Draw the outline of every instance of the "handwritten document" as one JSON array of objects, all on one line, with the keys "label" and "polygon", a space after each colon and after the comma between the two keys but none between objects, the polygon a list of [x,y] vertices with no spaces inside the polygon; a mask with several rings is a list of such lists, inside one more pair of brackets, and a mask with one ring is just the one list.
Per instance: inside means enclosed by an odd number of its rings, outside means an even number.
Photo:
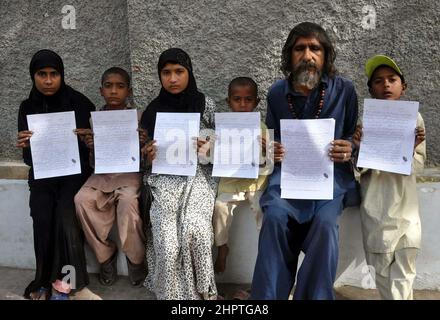
[{"label": "handwritten document", "polygon": [[129,110],[112,110],[91,112],[93,126],[94,138],[95,170],[96,174],[111,173],[139,172],[140,161],[139,136],[137,129],[138,127],[137,112],[134,108]]},{"label": "handwritten document", "polygon": [[187,176],[195,176],[197,167],[197,149],[196,138],[199,134],[200,122],[200,113],[167,113],[157,112],[154,134],[157,149],[156,156],[152,164],[152,173]]},{"label": "handwritten document", "polygon": [[30,142],[34,174],[34,179],[39,179],[77,174],[81,173],[80,159],[77,136],[74,132],[76,128],[75,116],[74,111],[65,112],[27,115],[28,129],[33,132]]},{"label": "handwritten document", "polygon": [[363,125],[363,134],[360,147],[357,165],[358,167],[375,169],[408,175],[411,174],[415,136],[415,130],[417,121],[419,102],[391,100],[365,99],[364,102]]},{"label": "handwritten document", "polygon": [[216,135],[214,153],[213,176],[225,177],[248,178],[258,178],[259,166],[260,144],[258,137],[261,136],[260,119],[260,112],[228,112],[226,113],[215,113]]},{"label": "handwritten document", "polygon": [[328,155],[330,143],[334,138],[335,123],[335,119],[299,120],[290,120],[280,120],[281,130],[281,142],[286,150],[281,169],[281,197],[291,199],[312,199],[316,200],[323,199],[333,199],[333,174],[334,168],[333,163]]}]

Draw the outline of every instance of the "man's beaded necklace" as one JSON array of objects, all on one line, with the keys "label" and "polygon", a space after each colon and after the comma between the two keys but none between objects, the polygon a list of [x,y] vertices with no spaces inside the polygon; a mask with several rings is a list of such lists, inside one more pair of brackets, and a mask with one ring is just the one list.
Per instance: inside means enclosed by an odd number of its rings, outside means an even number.
[{"label": "man's beaded necklace", "polygon": [[[318,119],[321,113],[324,103],[325,89],[322,83],[320,85],[320,95],[318,103],[316,107],[316,109],[314,119]],[[295,109],[293,102],[293,98],[292,94],[288,94],[287,97],[289,108],[291,112],[294,119],[300,119]]]}]

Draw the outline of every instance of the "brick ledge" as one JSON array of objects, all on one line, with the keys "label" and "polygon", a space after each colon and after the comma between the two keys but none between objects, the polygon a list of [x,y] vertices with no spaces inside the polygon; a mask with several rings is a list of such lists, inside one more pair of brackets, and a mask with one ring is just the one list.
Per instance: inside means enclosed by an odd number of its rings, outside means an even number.
[{"label": "brick ledge", "polygon": [[[17,161],[13,162],[7,161],[0,161],[0,179],[10,179],[27,180],[28,176],[29,166],[28,166],[22,162]],[[422,173],[417,176],[417,183],[433,183],[440,182],[440,167],[434,167],[432,168],[426,168]]]}]

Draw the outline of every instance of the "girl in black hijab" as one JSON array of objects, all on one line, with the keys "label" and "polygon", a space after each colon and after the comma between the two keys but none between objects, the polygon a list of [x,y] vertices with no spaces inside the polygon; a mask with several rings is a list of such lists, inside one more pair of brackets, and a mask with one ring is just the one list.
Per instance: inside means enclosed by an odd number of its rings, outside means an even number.
[{"label": "girl in black hijab", "polygon": [[[147,288],[155,293],[158,299],[215,299],[217,295],[211,250],[213,243],[212,216],[217,188],[217,180],[211,176],[212,165],[202,165],[199,160],[195,177],[160,174],[147,176],[147,182],[151,188],[153,200],[150,211],[151,228],[147,229],[147,257],[149,270],[146,281]],[[154,132],[155,121],[157,112],[187,113],[185,112],[200,113],[200,136],[205,137],[212,134],[215,105],[213,101],[198,91],[190,58],[186,52],[176,47],[165,51],[159,56],[158,71],[162,86],[158,97],[152,101],[142,115],[141,125],[152,139]],[[155,155],[154,139],[142,149],[150,161]],[[199,148],[204,142],[198,142]]]},{"label": "girl in black hijab", "polygon": [[[90,112],[95,110],[93,103],[86,97],[65,84],[63,62],[60,56],[51,50],[41,50],[34,54],[29,67],[30,74],[33,84],[29,97],[20,104],[18,119],[18,134],[17,147],[23,148],[23,158],[25,163],[30,166],[28,182],[30,191],[30,212],[33,222],[34,247],[36,262],[36,271],[35,278],[28,286],[25,291],[24,296],[29,299],[47,299],[50,295],[52,299],[67,299],[71,289],[75,289],[79,291],[87,286],[89,282],[86,266],[82,234],[76,217],[73,197],[90,174],[91,170],[88,164],[88,151],[84,143],[79,140],[82,174],[34,180],[29,140],[33,133],[28,130],[27,115],[34,114],[70,111],[75,111],[76,124],[78,128],[90,128],[89,122]],[[72,276],[68,287],[61,279],[68,275]],[[66,266],[73,266],[74,270],[61,270]]]},{"label": "girl in black hijab", "polygon": [[[152,136],[153,138],[155,121],[157,112],[194,112],[203,114],[205,107],[205,95],[198,91],[195,78],[194,79],[192,64],[189,56],[182,49],[176,48],[172,48],[165,51],[160,55],[158,63],[158,74],[162,84],[162,87],[159,94],[148,106],[142,116],[141,121],[142,128],[146,128],[151,138]],[[164,88],[161,76],[161,72],[168,63],[182,66],[188,71],[188,82],[187,87],[181,92],[177,93],[171,93]]]}]

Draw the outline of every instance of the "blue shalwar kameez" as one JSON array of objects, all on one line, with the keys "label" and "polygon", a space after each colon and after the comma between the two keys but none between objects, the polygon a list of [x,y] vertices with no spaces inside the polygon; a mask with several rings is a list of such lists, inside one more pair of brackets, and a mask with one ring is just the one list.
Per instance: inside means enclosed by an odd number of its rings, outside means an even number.
[{"label": "blue shalwar kameez", "polygon": [[[253,277],[251,299],[287,299],[295,281],[299,252],[304,251],[305,257],[298,273],[294,299],[334,299],[333,284],[335,279],[338,257],[338,218],[343,209],[343,199],[347,189],[355,187],[354,176],[349,163],[334,163],[334,200],[308,200],[282,199],[280,188],[281,166],[276,165],[272,174],[269,178],[268,186],[260,201],[264,216],[259,238],[258,254]],[[319,118],[335,118],[335,139],[350,140],[356,126],[358,111],[357,96],[352,82],[337,76],[331,79],[325,75],[320,79],[325,89],[324,105]],[[313,119],[316,106],[319,100],[320,91],[316,87],[307,98],[294,90],[287,79],[276,81],[268,93],[266,123],[269,129],[274,129],[275,140],[280,141],[280,119],[293,119],[288,103],[287,95],[292,94],[295,107],[302,109],[300,119]]]}]

